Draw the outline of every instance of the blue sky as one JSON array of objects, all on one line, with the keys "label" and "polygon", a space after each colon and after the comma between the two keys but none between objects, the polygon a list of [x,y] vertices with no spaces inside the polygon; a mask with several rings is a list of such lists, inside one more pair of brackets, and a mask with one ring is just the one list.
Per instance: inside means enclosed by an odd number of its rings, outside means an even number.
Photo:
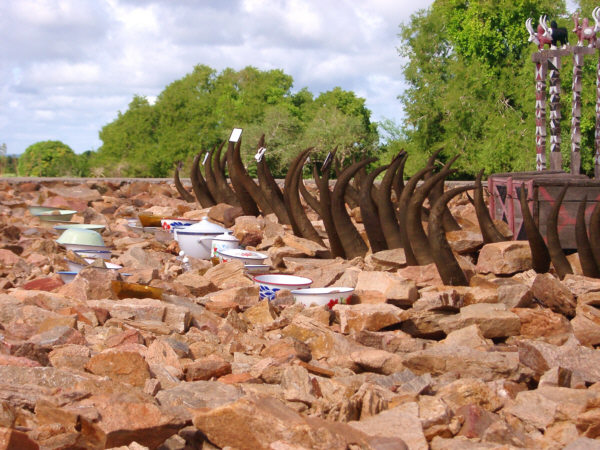
[{"label": "blue sky", "polygon": [[[79,153],[101,147],[98,131],[125,110],[134,95],[144,95],[151,101],[170,83],[190,73],[196,64],[205,64],[219,71],[229,67],[238,71],[249,64],[263,70],[280,69],[294,78],[294,91],[306,86],[315,96],[338,86],[365,99],[374,121],[390,119],[400,124],[403,114],[397,96],[403,92],[402,59],[398,54],[400,24],[409,22],[411,14],[432,4],[432,0],[128,0],[0,0],[0,26],[3,32],[0,56],[0,143],[6,143],[10,154],[20,154],[31,144],[44,140],[60,140]],[[567,0],[568,9],[572,11],[575,5],[574,0]]]},{"label": "blue sky", "polygon": [[403,89],[401,66],[403,62],[397,52],[399,25],[409,20],[411,14],[430,5],[433,1],[383,0],[356,1],[348,0],[244,0],[230,1],[178,0],[9,0],[0,2],[0,25],[3,32],[3,44],[0,49],[0,143],[6,142],[9,154],[21,154],[29,145],[42,140],[60,140],[79,153],[100,147],[99,130],[126,109],[134,95],[144,95],[152,101],[166,85],[190,72],[196,64],[205,64],[219,71],[229,67],[239,70],[249,64],[263,70],[279,68],[294,78],[294,90],[306,87],[316,95],[338,86],[365,99],[373,120],[391,119],[399,123],[402,116],[401,103],[396,99]]}]

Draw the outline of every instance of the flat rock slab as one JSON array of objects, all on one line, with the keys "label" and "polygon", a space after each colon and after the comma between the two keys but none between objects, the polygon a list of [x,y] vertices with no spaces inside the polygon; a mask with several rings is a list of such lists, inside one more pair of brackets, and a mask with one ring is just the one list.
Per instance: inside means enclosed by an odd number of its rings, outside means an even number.
[{"label": "flat rock slab", "polygon": [[497,338],[513,336],[520,334],[521,323],[518,315],[506,310],[505,304],[478,303],[462,307],[459,314],[448,316],[440,321],[440,326],[447,334],[454,331],[473,325],[477,325],[485,338]]},{"label": "flat rock slab", "polygon": [[160,405],[161,410],[165,413],[183,420],[191,420],[195,410],[203,408],[212,409],[230,403],[234,402],[244,395],[243,390],[236,386],[215,381],[193,381],[180,384],[172,388],[159,391],[156,397]]},{"label": "flat rock slab", "polygon": [[450,345],[438,344],[424,350],[411,353],[406,355],[403,360],[403,365],[417,374],[429,373],[434,376],[438,376],[451,372],[465,376],[479,378],[485,381],[491,381],[497,379],[514,379],[519,377],[519,355],[515,352],[490,352],[477,350],[467,347],[461,347]]},{"label": "flat rock slab", "polygon": [[341,332],[345,334],[361,332],[363,330],[378,331],[388,326],[397,324],[401,322],[403,310],[393,305],[384,303],[382,304],[368,304],[346,305],[335,305],[333,310],[340,324]]},{"label": "flat rock slab", "polygon": [[296,447],[321,449],[346,448],[351,444],[357,445],[362,448],[374,448],[376,443],[385,443],[391,448],[402,449],[406,447],[401,439],[372,437],[346,424],[339,422],[332,422],[317,418],[303,416],[273,397],[248,396],[234,403],[217,408],[207,412],[199,412],[194,416],[193,424],[209,438],[209,440],[220,447],[247,448],[257,449],[290,448]]},{"label": "flat rock slab", "polygon": [[480,273],[492,273],[498,275],[508,275],[527,270],[532,268],[531,250],[528,241],[506,241],[502,242],[491,243],[484,245],[480,251],[476,267],[476,271]]}]

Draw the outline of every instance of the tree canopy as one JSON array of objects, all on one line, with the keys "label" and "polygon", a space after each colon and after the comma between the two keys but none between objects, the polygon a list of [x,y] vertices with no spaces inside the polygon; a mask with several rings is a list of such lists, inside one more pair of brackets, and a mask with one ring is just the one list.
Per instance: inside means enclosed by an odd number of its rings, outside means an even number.
[{"label": "tree canopy", "polygon": [[72,176],[76,176],[81,175],[78,170],[78,161],[77,156],[70,147],[60,141],[42,141],[29,146],[19,158],[17,170],[20,176],[43,176],[47,177]]},{"label": "tree canopy", "polygon": [[160,94],[152,106],[145,97],[135,96],[127,109],[100,131],[101,146],[90,164],[103,167],[102,172],[106,175],[170,177],[175,162],[183,161],[189,164],[197,152],[208,150],[226,140],[232,128],[244,128],[242,154],[246,161],[250,161],[261,133],[266,135],[269,164],[276,175],[284,176],[289,162],[302,148],[316,147],[318,157],[337,146],[343,158],[357,152],[374,153],[378,140],[376,125],[370,122],[370,111],[366,108],[364,99],[359,98],[353,93],[337,87],[316,97],[305,88],[292,93],[293,79],[280,70],[262,71],[250,66],[238,71],[228,68],[219,73],[205,65],[198,65],[190,73],[168,85]]},{"label": "tree canopy", "polygon": [[[442,159],[448,159],[459,152],[462,156],[455,165],[459,170],[458,177],[471,176],[484,167],[487,173],[511,171],[533,170],[535,165],[535,100],[534,67],[530,56],[538,48],[528,42],[528,33],[524,25],[528,17],[537,19],[542,13],[556,20],[560,26],[573,27],[565,17],[566,9],[564,1],[539,0],[436,0],[428,9],[417,12],[407,24],[401,25],[399,54],[407,60],[403,69],[408,88],[400,97],[407,118],[401,129],[406,148],[412,156],[408,159],[407,172],[423,166],[425,159],[434,151],[442,147]],[[566,64],[561,73],[563,86],[570,86],[571,71]],[[564,127],[568,131],[569,106],[562,105]],[[568,152],[569,145],[566,141],[562,147]]]}]

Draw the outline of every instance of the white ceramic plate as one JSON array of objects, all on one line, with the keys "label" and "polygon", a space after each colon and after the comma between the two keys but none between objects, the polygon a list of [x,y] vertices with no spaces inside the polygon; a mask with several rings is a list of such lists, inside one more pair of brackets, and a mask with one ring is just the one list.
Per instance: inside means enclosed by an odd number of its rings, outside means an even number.
[{"label": "white ceramic plate", "polygon": [[306,306],[317,305],[319,306],[326,305],[331,309],[336,304],[348,304],[355,288],[349,287],[327,287],[325,288],[309,288],[292,290],[292,294],[296,302],[304,304]]},{"label": "white ceramic plate", "polygon": [[254,276],[253,279],[259,286],[259,299],[264,300],[264,299],[273,300],[275,297],[277,291],[284,289],[293,290],[303,288],[309,288],[313,281],[309,278],[285,274],[263,274]]},{"label": "white ceramic plate", "polygon": [[226,262],[229,260],[238,260],[242,261],[246,265],[261,265],[262,263],[268,256],[264,254],[258,252],[241,249],[224,249],[218,251],[219,256],[220,255],[222,262]]},{"label": "white ceramic plate", "polygon": [[99,224],[88,224],[70,223],[66,223],[68,224],[55,225],[53,228],[56,230],[62,231],[70,229],[84,229],[91,230],[99,232],[105,229],[105,225]]},{"label": "white ceramic plate", "polygon": [[258,264],[246,264],[245,267],[246,272],[252,274],[263,274],[267,273],[270,269],[270,265]]}]

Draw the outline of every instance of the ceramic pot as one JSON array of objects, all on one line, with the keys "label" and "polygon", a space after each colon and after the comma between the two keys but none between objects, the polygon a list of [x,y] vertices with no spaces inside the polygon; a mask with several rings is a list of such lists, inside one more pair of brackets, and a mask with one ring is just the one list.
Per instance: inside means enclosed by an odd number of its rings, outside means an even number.
[{"label": "ceramic pot", "polygon": [[222,262],[223,260],[222,256],[219,252],[226,250],[235,250],[240,248],[240,243],[238,239],[229,232],[220,235],[213,238],[212,241],[210,258],[215,262]]},{"label": "ceramic pot", "polygon": [[268,257],[268,255],[253,251],[242,249],[226,249],[219,251],[219,255],[223,262],[234,260],[242,261],[246,265],[262,265]]},{"label": "ceramic pot", "polygon": [[285,274],[265,274],[254,276],[253,279],[259,286],[259,299],[262,300],[266,299],[270,300],[274,299],[277,291],[284,289],[291,290],[310,287],[313,281],[309,278]]},{"label": "ceramic pot", "polygon": [[317,305],[327,305],[329,309],[332,309],[335,304],[349,304],[354,290],[352,287],[328,287],[324,288],[312,288],[292,290],[292,294],[294,297],[296,303],[301,303],[307,307]]},{"label": "ceramic pot", "polygon": [[210,222],[205,216],[200,222],[183,228],[175,228],[174,233],[174,238],[179,244],[180,249],[184,251],[185,255],[198,259],[204,259],[209,260],[211,253],[211,245],[214,238],[224,233],[229,230],[217,224]]}]

